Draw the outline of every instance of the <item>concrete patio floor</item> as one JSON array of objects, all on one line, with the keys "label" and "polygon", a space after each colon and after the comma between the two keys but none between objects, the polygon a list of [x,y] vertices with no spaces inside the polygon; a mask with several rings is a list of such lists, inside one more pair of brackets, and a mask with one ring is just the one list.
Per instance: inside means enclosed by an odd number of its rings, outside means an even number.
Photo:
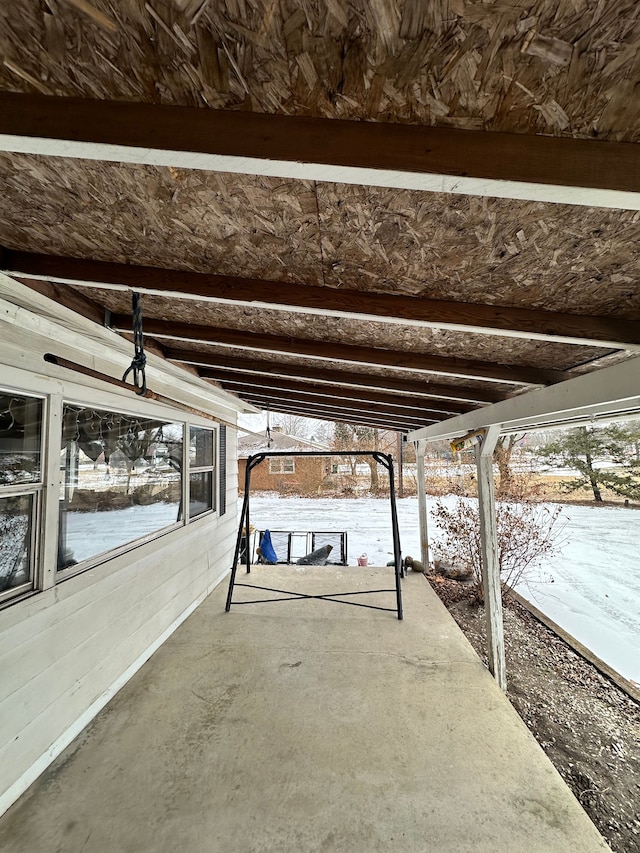
[{"label": "concrete patio floor", "polygon": [[[177,853],[286,853],[404,851],[455,853],[590,853],[609,849],[421,575],[413,574],[403,580],[405,619],[399,622],[393,613],[307,600],[234,606],[224,614],[225,582],[196,610],[53,765],[0,821],[0,849],[5,853]],[[254,567],[249,579],[253,583],[312,593],[393,587],[392,568]],[[394,607],[393,592],[356,600]],[[237,586],[234,601],[265,596]]]}]

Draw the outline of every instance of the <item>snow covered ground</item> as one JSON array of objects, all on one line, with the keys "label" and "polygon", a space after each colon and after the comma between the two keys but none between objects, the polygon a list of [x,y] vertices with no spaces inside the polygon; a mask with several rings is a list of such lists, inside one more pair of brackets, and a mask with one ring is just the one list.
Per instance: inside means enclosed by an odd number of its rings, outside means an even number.
[{"label": "snow covered ground", "polygon": [[[563,512],[567,522],[563,535],[566,539],[561,554],[546,562],[536,573],[533,581],[518,588],[520,593],[625,677],[640,683],[640,511],[621,508],[573,506],[566,505]],[[343,500],[329,499],[304,499],[253,494],[251,500],[251,522],[257,529],[284,530],[322,530],[347,531],[349,564],[355,566],[359,555],[367,553],[370,565],[385,565],[393,555],[389,502],[383,499],[365,498]],[[417,497],[398,500],[398,512],[403,555],[420,556]]]},{"label": "snow covered ground", "polygon": [[[640,511],[621,508],[573,506],[568,505],[562,510],[567,522],[563,536],[566,540],[561,553],[540,567],[531,583],[519,587],[519,592],[624,676],[640,683]],[[356,566],[358,556],[366,552],[370,565],[386,565],[393,555],[389,500],[369,498],[345,499],[308,499],[254,494],[251,498],[251,523],[257,529],[308,531],[347,531],[349,565]],[[175,522],[177,508],[168,504],[155,504],[102,513],[69,513],[69,544],[76,560],[80,561]],[[420,556],[417,497],[398,500],[398,512],[403,556]],[[430,533],[436,528],[431,520]]]},{"label": "snow covered ground", "polygon": [[563,513],[568,519],[565,532],[567,539],[560,554],[551,559],[537,573],[537,580],[517,589],[521,594],[625,677],[640,684],[640,511],[614,507],[567,506]]}]

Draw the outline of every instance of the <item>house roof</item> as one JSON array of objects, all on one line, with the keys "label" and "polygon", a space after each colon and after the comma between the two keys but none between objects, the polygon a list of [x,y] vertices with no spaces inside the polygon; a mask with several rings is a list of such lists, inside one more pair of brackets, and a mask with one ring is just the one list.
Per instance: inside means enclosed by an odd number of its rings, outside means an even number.
[{"label": "house roof", "polygon": [[80,4],[9,3],[0,13],[0,220],[1,270],[125,336],[131,329],[130,289],[142,292],[145,337],[156,352],[261,408],[408,431],[632,358],[640,347],[638,254],[640,243],[640,114],[635,105],[640,9],[634,0],[588,6],[569,0],[533,0],[525,4],[381,0],[368,4],[246,3],[193,1],[147,3],[94,1]]},{"label": "house roof", "polygon": [[290,436],[274,430],[270,435],[270,439],[266,434],[246,433],[238,435],[238,458],[246,458],[256,453],[272,451],[326,451],[330,449],[328,445],[294,436]]}]

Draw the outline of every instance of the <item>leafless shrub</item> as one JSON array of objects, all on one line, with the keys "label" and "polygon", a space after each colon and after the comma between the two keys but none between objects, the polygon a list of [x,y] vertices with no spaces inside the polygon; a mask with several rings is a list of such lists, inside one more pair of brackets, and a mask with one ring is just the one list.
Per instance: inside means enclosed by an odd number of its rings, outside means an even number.
[{"label": "leafless shrub", "polygon": [[[509,587],[513,587],[521,581],[526,579],[528,574],[545,559],[557,553],[561,546],[561,535],[565,525],[561,506],[553,507],[534,501],[526,478],[513,478],[510,483],[510,499],[496,502],[497,547],[501,581]],[[478,500],[457,494],[453,506],[441,499],[436,500],[435,517],[440,534],[434,539],[433,548],[434,555],[467,571],[472,570],[480,602],[485,598],[482,581],[479,507]]]}]

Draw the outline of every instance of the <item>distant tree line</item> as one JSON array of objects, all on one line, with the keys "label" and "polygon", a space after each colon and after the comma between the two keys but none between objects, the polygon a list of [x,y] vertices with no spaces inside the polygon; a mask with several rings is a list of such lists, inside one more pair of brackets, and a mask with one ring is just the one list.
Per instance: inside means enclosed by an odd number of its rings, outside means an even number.
[{"label": "distant tree line", "polygon": [[596,502],[603,502],[602,492],[605,488],[620,496],[634,500],[640,499],[640,421],[601,426],[581,426],[564,432],[537,450],[538,457],[552,467],[576,471],[578,475],[563,483],[568,493],[587,486],[591,489]]}]

